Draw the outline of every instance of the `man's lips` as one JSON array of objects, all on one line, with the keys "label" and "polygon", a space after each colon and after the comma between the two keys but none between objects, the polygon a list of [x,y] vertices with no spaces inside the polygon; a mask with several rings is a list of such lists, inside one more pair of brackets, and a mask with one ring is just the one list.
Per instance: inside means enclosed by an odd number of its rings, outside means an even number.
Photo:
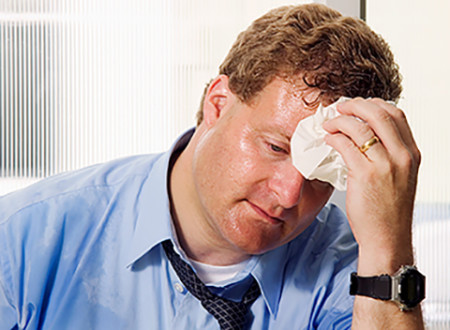
[{"label": "man's lips", "polygon": [[272,216],[268,213],[265,210],[249,201],[247,201],[256,213],[266,220],[273,224],[280,224],[282,221],[282,219]]}]

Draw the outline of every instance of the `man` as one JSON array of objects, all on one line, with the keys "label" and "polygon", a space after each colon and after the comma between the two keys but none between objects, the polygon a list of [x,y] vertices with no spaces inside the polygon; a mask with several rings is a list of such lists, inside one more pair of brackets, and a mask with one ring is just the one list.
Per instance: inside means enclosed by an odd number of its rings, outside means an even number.
[{"label": "man", "polygon": [[[420,305],[403,312],[394,302],[362,296],[357,282],[352,282],[355,298],[349,294],[350,274],[355,271],[359,277],[394,275],[402,266],[414,264],[411,235],[412,212],[420,155],[402,111],[381,99],[396,101],[401,91],[399,75],[388,46],[363,23],[320,5],[305,5],[275,9],[257,20],[239,36],[220,69],[220,74],[208,85],[203,98],[196,129],[185,133],[168,153],[128,158],[48,179],[27,189],[5,197],[0,202],[0,328],[51,329],[219,329],[251,328],[255,329],[406,328],[423,328]],[[319,103],[330,104],[341,96],[355,98],[337,107],[342,115],[325,123],[326,142],[340,153],[348,166],[347,220],[336,207],[325,204],[333,191],[329,183],[305,179],[291,163],[290,139],[298,123],[315,112]],[[192,275],[191,265],[198,276]]]}]

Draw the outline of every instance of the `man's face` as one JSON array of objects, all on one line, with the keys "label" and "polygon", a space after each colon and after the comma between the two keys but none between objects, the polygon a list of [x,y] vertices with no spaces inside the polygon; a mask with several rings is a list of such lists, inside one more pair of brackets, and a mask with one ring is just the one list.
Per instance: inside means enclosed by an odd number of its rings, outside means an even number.
[{"label": "man's face", "polygon": [[332,187],[324,182],[306,180],[293,166],[290,154],[290,139],[299,121],[315,112],[305,106],[303,98],[314,98],[312,90],[303,91],[298,87],[281,79],[276,79],[262,91],[251,105],[244,104],[235,99],[228,99],[217,121],[207,127],[198,144],[194,154],[193,163],[194,182],[202,217],[215,235],[215,239],[226,246],[250,254],[259,254],[279,246],[293,239],[310,224],[331,195]]}]

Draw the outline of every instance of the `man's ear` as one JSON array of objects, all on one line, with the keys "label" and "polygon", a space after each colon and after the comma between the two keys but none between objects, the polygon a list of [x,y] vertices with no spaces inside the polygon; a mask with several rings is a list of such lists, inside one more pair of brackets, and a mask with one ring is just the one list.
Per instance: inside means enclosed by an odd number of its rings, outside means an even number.
[{"label": "man's ear", "polygon": [[228,77],[225,75],[218,75],[210,84],[206,93],[203,106],[203,120],[207,126],[213,126],[218,119],[222,116],[227,109],[232,103],[235,98],[234,94],[231,92],[228,86]]}]

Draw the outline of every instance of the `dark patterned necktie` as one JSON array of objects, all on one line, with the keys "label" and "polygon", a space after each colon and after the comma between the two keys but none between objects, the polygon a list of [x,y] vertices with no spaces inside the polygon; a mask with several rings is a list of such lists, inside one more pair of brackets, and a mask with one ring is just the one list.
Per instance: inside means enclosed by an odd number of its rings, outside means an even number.
[{"label": "dark patterned necktie", "polygon": [[179,255],[174,251],[172,242],[168,240],[163,242],[162,244],[167,256],[179,278],[192,295],[199,299],[204,308],[217,319],[222,330],[235,330],[242,329],[246,321],[246,315],[251,305],[260,294],[260,289],[254,277],[251,285],[240,302],[235,302],[218,296],[210,292],[203,282],[198,277],[189,265],[181,259]]}]

